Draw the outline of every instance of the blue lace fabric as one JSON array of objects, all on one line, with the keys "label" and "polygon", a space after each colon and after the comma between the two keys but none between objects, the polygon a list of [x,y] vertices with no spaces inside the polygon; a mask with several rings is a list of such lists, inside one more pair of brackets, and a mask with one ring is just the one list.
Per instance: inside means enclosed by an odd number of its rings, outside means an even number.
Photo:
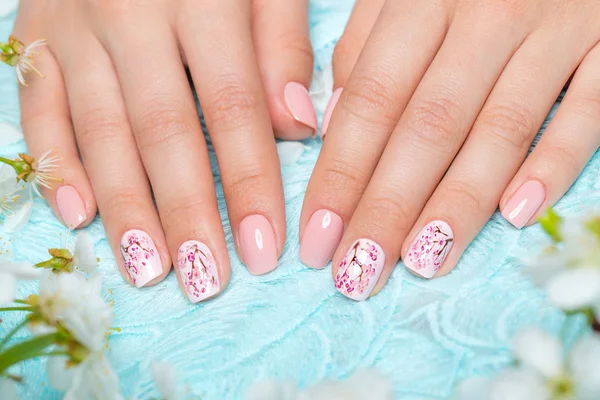
[{"label": "blue lace fabric", "polygon": [[[343,379],[359,368],[375,368],[392,380],[397,398],[407,400],[448,399],[455,384],[466,377],[489,374],[511,364],[510,342],[512,335],[525,326],[541,326],[570,340],[581,332],[583,320],[569,319],[546,302],[542,294],[521,273],[522,258],[539,244],[544,236],[539,225],[517,231],[496,212],[464,254],[457,268],[445,278],[428,281],[414,277],[399,263],[383,292],[366,302],[358,303],[348,300],[333,288],[330,266],[318,272],[305,267],[298,260],[298,222],[306,186],[322,144],[316,139],[306,141],[307,150],[297,164],[283,168],[288,222],[287,243],[276,270],[264,276],[251,276],[237,258],[226,213],[219,175],[214,163],[215,180],[231,258],[232,278],[225,292],[216,299],[193,306],[180,293],[174,273],[157,286],[140,290],[128,285],[118,272],[99,217],[85,230],[93,240],[104,279],[104,288],[113,291],[109,299],[114,300],[115,324],[122,331],[111,334],[108,355],[119,376],[122,393],[127,397],[146,399],[158,396],[150,374],[152,360],[172,363],[178,372],[178,382],[189,393],[204,399],[239,399],[254,382],[264,379],[292,380],[305,387],[324,379]],[[16,259],[37,262],[45,258],[47,248],[61,246],[66,231],[42,199],[36,199],[30,223],[21,231],[11,235],[1,233],[0,246]],[[312,0],[310,17],[311,34],[316,55],[316,72],[330,67],[333,46],[341,34],[352,7],[351,0]],[[561,214],[575,213],[600,204],[600,157],[597,153],[577,181],[555,208]],[[34,360],[21,365],[15,372],[26,377],[22,392],[25,399],[58,399],[62,395],[49,387],[43,360]],[[14,70],[3,66],[0,70],[0,121],[19,123],[19,109]],[[17,324],[14,315],[1,315],[0,336]],[[0,37],[7,37],[12,28],[14,14],[0,20]],[[14,156],[26,147],[22,141],[1,149],[2,156]],[[19,288],[20,297],[36,291],[36,283],[23,283]]]}]

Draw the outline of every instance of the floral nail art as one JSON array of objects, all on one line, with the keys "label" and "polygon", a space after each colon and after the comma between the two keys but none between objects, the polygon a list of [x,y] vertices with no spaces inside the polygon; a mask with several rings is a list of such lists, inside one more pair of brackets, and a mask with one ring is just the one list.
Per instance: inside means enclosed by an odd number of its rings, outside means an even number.
[{"label": "floral nail art", "polygon": [[418,274],[426,278],[431,278],[440,269],[452,247],[454,238],[452,230],[448,224],[442,221],[433,221],[422,229],[415,240],[409,248],[405,262],[406,266]]},{"label": "floral nail art", "polygon": [[385,254],[379,245],[367,239],[359,239],[352,245],[344,258],[340,263],[338,271],[335,280],[335,286],[341,293],[350,298],[359,301],[365,300],[369,295],[373,289],[382,271],[385,261]]},{"label": "floral nail art", "polygon": [[220,291],[220,283],[215,260],[209,248],[201,242],[195,241],[188,241],[182,244],[178,252],[178,266],[180,270],[180,275],[189,300],[194,303],[198,302],[212,296]]},{"label": "floral nail art", "polygon": [[126,269],[133,283],[137,287],[141,287],[160,275],[162,271],[162,264],[157,250],[151,238],[144,232],[140,230],[130,230],[123,235],[121,242],[121,251],[124,261]]}]

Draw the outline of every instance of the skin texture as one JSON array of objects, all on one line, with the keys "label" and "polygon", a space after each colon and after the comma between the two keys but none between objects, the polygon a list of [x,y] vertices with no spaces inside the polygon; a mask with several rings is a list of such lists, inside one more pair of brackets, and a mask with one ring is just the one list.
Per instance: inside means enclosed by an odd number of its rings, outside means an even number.
[{"label": "skin texture", "polygon": [[[385,267],[371,294],[377,293],[384,285],[400,257],[414,274],[427,278],[445,275],[455,266],[468,245],[498,207],[515,227],[527,226],[566,192],[600,144],[600,10],[598,1],[534,0],[525,2],[509,0],[478,1],[466,0],[436,0],[427,2],[358,0],[351,18],[333,56],[335,89],[344,89],[333,109],[323,148],[308,187],[300,223],[301,237],[311,216],[316,210],[327,209],[343,219],[345,230],[333,258],[333,277],[352,243],[359,239],[368,239],[380,246],[385,255]],[[566,82],[572,77],[571,85],[554,119],[531,154],[526,158],[532,141]]]},{"label": "skin texture", "polygon": [[[49,44],[35,60],[46,79],[31,78],[21,92],[22,125],[31,156],[38,157],[49,149],[62,158],[60,176],[64,182],[42,193],[62,221],[87,225],[99,210],[121,272],[128,281],[139,286],[155,284],[165,277],[174,262],[181,283],[181,273],[187,274],[181,289],[206,287],[206,278],[220,286],[193,296],[193,301],[221,292],[229,280],[229,260],[215,193],[208,153],[185,67],[189,68],[203,111],[217,157],[230,221],[239,256],[245,260],[239,237],[254,232],[240,232],[240,222],[250,216],[260,216],[264,221],[265,237],[271,239],[268,257],[272,269],[285,243],[285,221],[283,191],[274,137],[302,139],[314,135],[310,110],[302,89],[311,82],[312,53],[308,37],[307,0],[288,1],[285,8],[278,0],[218,0],[208,1],[169,0],[22,0],[14,33],[25,44],[44,36]],[[195,240],[205,252],[195,258],[177,257],[184,244]],[[70,186],[69,196],[56,196],[61,186]],[[78,204],[77,215],[65,213],[70,204]],[[292,81],[294,90],[286,97],[284,87]]]}]

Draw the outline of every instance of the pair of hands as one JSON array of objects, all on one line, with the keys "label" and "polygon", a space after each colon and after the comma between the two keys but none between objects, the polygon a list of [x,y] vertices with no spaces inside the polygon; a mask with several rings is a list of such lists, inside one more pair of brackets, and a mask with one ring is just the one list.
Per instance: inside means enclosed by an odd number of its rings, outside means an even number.
[{"label": "pair of hands", "polygon": [[[394,0],[359,0],[334,54],[335,89],[323,122],[324,145],[307,190],[301,220],[301,260],[310,267],[323,268],[332,258],[335,287],[349,297],[360,301],[382,289],[399,257],[412,272],[427,278],[448,273],[471,241],[500,204],[503,215],[518,228],[532,222],[537,214],[564,194],[600,144],[600,5],[594,0],[475,1],[471,0],[437,0],[424,3]],[[62,186],[43,193],[54,211],[69,227],[82,227],[91,221],[99,207],[113,252],[122,254],[121,273],[137,287],[163,280],[173,262],[184,292],[193,303],[222,292],[229,278],[229,261],[207,152],[184,65],[189,68],[216,153],[236,249],[251,273],[262,274],[274,269],[285,242],[285,218],[281,179],[273,134],[282,139],[305,139],[316,133],[316,116],[306,90],[311,78],[312,60],[307,21],[308,1],[65,0],[61,1],[22,0],[14,35],[27,42],[46,36],[51,50],[37,60],[47,79],[33,79],[21,93],[23,127],[29,149],[35,157],[52,148],[62,157]],[[527,152],[548,111],[574,72],[568,93],[550,126],[525,162]]]}]

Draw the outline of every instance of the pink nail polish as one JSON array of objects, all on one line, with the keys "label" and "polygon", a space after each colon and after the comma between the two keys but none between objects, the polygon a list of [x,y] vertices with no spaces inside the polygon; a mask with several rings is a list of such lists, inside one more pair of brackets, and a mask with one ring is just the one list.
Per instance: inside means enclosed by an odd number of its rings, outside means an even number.
[{"label": "pink nail polish", "polygon": [[431,222],[421,230],[409,248],[404,263],[407,267],[419,275],[425,278],[432,278],[436,272],[440,269],[453,245],[454,238],[452,229],[446,222],[437,220]]},{"label": "pink nail polish", "polygon": [[332,257],[341,239],[343,231],[343,221],[341,217],[334,213],[328,210],[323,209],[315,212],[306,226],[300,247],[300,260],[306,265],[313,268],[321,268],[325,267]]},{"label": "pink nail polish", "polygon": [[318,126],[316,114],[312,101],[306,88],[301,84],[297,82],[290,82],[285,86],[284,93],[284,98],[288,109],[296,121],[301,123],[312,129],[313,133],[316,132]]},{"label": "pink nail polish", "polygon": [[75,188],[67,185],[59,188],[56,193],[56,201],[59,212],[65,224],[71,229],[77,228],[87,217],[83,200]]},{"label": "pink nail polish", "polygon": [[502,216],[518,229],[524,227],[535,214],[543,203],[546,195],[544,186],[538,181],[534,180],[530,180],[521,186],[513,196],[509,200],[506,204],[502,212]]},{"label": "pink nail polish", "polygon": [[343,88],[339,88],[334,91],[331,97],[324,113],[321,128],[321,137],[324,138],[330,122],[332,114],[339,99],[342,93]]},{"label": "pink nail polish", "polygon": [[367,239],[359,239],[352,245],[342,261],[340,263],[339,268],[334,281],[336,288],[344,295],[354,300],[361,301],[366,300],[376,284],[383,269],[385,261],[385,254],[379,245],[372,241]]},{"label": "pink nail polish", "polygon": [[197,303],[220,292],[220,282],[216,262],[209,248],[199,241],[190,240],[182,244],[178,252],[178,267],[180,271],[180,275],[188,298],[192,303]]},{"label": "pink nail polish", "polygon": [[137,287],[142,287],[160,275],[163,270],[160,256],[150,236],[140,230],[134,229],[126,232],[121,239],[121,251],[125,264],[125,268],[129,275],[133,284]]},{"label": "pink nail polish", "polygon": [[239,231],[239,237],[242,256],[243,260],[251,274],[256,275],[264,274],[273,270],[277,264],[278,254],[273,230],[268,220],[263,215],[251,215],[246,217],[240,222]]}]

